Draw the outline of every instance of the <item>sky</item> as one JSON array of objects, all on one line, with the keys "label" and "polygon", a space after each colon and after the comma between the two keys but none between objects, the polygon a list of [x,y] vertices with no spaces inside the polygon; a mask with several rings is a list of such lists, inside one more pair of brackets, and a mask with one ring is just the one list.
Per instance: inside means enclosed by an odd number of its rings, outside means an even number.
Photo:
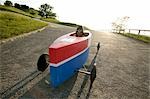
[{"label": "sky", "polygon": [[[119,18],[126,16],[128,16],[130,17],[126,24],[127,24],[127,28],[134,29],[149,29],[150,31],[150,11],[149,13],[150,8],[149,3],[150,5],[150,0],[10,0],[14,3],[25,4],[36,9],[38,9],[42,3],[43,4],[47,3],[50,5],[54,7],[53,12],[55,12],[57,15],[57,19],[59,19],[61,21],[74,23],[86,26],[92,29],[98,30],[107,29],[111,29],[111,23],[115,21]],[[4,1],[5,3],[5,0],[0,0],[0,2],[2,5]]]}]

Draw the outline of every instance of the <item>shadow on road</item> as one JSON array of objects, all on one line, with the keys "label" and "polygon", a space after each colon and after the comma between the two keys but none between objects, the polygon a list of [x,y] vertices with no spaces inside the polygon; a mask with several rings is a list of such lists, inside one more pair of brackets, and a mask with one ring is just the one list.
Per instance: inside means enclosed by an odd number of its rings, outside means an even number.
[{"label": "shadow on road", "polygon": [[78,91],[77,98],[78,99],[80,98],[81,94],[82,93],[84,88],[85,88],[85,84],[86,85],[88,81],[89,75],[85,75],[84,78],[84,79],[81,86],[80,90]]},{"label": "shadow on road", "polygon": [[[88,81],[90,77],[89,75],[86,75],[85,74],[84,79],[82,83],[79,91],[78,91],[76,99],[80,99],[82,97],[80,97],[82,93],[86,94],[85,93],[87,94],[85,95],[84,96],[85,99],[89,99],[90,94],[92,87],[93,82],[91,83],[88,82]],[[87,88],[86,87],[88,87],[88,91]],[[87,85],[86,86],[86,84],[87,84]],[[87,92],[85,92],[85,91],[86,91]]]},{"label": "shadow on road", "polygon": [[48,74],[45,78],[44,78],[31,89],[19,98],[20,99],[25,99],[29,98],[32,99],[30,98],[36,99],[51,98],[53,99],[68,98],[68,96],[69,96],[72,89],[73,88],[77,78],[78,74],[77,72],[75,75],[68,80],[63,83],[63,84],[56,88],[50,87],[52,86],[46,83],[45,84],[45,80],[49,81],[50,78]]}]

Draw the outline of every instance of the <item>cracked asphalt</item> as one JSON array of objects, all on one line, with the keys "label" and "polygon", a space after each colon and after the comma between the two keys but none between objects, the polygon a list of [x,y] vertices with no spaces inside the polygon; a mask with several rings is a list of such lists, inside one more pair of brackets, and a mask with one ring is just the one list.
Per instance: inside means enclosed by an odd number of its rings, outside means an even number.
[{"label": "cracked asphalt", "polygon": [[[90,93],[88,93],[89,81],[86,76],[86,75],[79,73],[74,76],[58,88],[55,89],[45,83],[45,80],[49,80],[49,75],[48,75],[35,85],[30,90],[20,97],[20,99],[33,98],[44,98],[48,99],[57,98],[66,98],[70,99],[79,98],[83,99],[87,98],[92,99],[149,99],[149,82],[150,76],[149,71],[150,61],[150,45],[121,35],[113,33],[106,32],[90,31],[93,33],[92,45],[90,49],[89,58],[86,64],[90,64],[90,63],[96,52],[96,46],[99,41],[101,43],[101,47],[96,61],[97,63],[97,77],[94,82]],[[26,37],[17,39],[13,41],[4,43],[0,45],[1,51],[1,61],[0,65],[1,75],[1,91],[6,89],[26,76],[36,69],[36,63],[39,56],[43,53],[48,53],[48,47],[54,40],[60,36],[75,30],[75,28],[53,24],[49,24],[51,25],[44,30]]]}]

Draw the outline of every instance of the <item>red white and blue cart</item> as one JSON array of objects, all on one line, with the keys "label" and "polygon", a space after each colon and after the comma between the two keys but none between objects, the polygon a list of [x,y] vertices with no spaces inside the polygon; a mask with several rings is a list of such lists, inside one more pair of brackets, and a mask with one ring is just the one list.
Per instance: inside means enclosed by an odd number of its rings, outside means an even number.
[{"label": "red white and blue cart", "polygon": [[[83,72],[89,74],[90,74],[92,66],[90,66],[88,71],[82,71],[80,70],[86,62],[88,57],[90,45],[91,45],[91,39],[92,35],[89,31],[85,31],[83,32],[87,35],[86,36],[82,37],[71,36],[76,32],[69,33],[58,38],[49,46],[49,55],[44,54],[39,58],[38,65],[38,69],[42,71],[44,71],[47,66],[49,65],[50,67],[50,82],[53,87],[56,87],[63,83],[63,82],[67,80],[71,77],[78,71]],[[47,62],[46,57],[49,57],[49,63]],[[41,66],[44,66],[44,69],[41,69]],[[91,64],[94,65],[95,61],[94,59],[94,62]],[[98,46],[99,47],[100,47],[99,43]],[[43,59],[44,56],[44,61]],[[99,51],[99,48],[98,49]],[[97,57],[97,54],[96,55]]]}]

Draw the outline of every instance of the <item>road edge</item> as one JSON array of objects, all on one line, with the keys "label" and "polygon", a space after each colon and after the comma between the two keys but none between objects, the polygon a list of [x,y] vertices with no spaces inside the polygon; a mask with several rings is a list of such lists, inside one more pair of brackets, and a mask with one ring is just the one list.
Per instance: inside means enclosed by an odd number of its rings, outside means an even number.
[{"label": "road edge", "polygon": [[17,36],[12,37],[2,40],[0,40],[0,44],[3,44],[9,41],[13,41],[19,38],[22,38],[30,35],[35,33],[40,32],[47,28],[47,27],[51,25],[48,25],[46,26],[36,30],[25,33],[22,34]]}]

